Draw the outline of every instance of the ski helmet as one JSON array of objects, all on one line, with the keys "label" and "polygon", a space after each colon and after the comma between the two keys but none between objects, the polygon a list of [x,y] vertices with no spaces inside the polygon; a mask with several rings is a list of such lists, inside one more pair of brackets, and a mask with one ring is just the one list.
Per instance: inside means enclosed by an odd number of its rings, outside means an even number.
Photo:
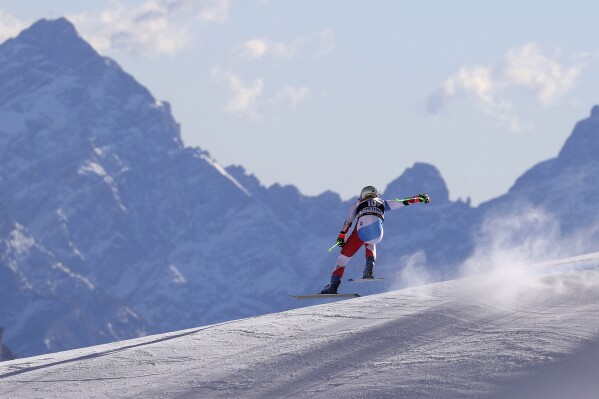
[{"label": "ski helmet", "polygon": [[360,196],[361,199],[378,197],[379,193],[377,189],[373,186],[367,186],[362,189]]}]

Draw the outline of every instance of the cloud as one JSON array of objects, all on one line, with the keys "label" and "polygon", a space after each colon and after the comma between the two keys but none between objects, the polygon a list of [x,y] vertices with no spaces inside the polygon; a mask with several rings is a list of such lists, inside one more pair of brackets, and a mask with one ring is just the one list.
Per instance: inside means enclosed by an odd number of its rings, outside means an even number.
[{"label": "cloud", "polygon": [[112,51],[123,51],[139,55],[174,55],[189,47],[192,40],[191,27],[200,20],[208,22],[221,23],[227,20],[230,0],[148,0],[136,6],[128,6],[119,1],[111,2],[109,7],[98,13],[83,13],[68,16],[75,24],[82,36],[101,52]]},{"label": "cloud", "polygon": [[524,88],[533,93],[541,105],[547,106],[558,101],[560,97],[566,93],[574,87],[575,81],[583,67],[580,63],[567,68],[561,65],[557,59],[558,53],[552,58],[542,53],[536,44],[530,43],[508,51],[505,56],[505,61],[498,67],[494,68],[482,65],[468,66],[461,67],[457,73],[449,77],[440,88],[428,97],[426,107],[428,112],[432,114],[440,112],[450,100],[462,95],[472,99],[482,112],[490,116],[501,123],[508,125],[512,131],[521,131],[523,127],[513,111],[513,103],[508,98],[513,94],[512,89]]},{"label": "cloud", "polygon": [[191,38],[185,23],[178,23],[179,12],[186,6],[187,2],[179,1],[159,0],[161,1],[147,1],[136,7],[128,7],[119,2],[111,3],[111,7],[104,10],[97,14],[86,13],[68,16],[74,22],[82,36],[92,44],[98,51],[103,52],[112,50],[123,51],[140,55],[173,55],[187,47]]},{"label": "cloud", "polygon": [[259,59],[264,57],[267,55],[271,55],[278,58],[285,58],[290,59],[295,57],[299,46],[298,42],[292,42],[288,43],[282,42],[275,42],[259,38],[255,38],[246,42],[243,46],[242,54],[247,57],[255,59]]},{"label": "cloud", "polygon": [[244,45],[244,54],[251,58],[261,58],[267,54],[269,50],[270,44],[266,41],[259,39],[254,39],[247,41]]},{"label": "cloud", "polygon": [[536,44],[530,43],[517,49],[513,49],[508,52],[506,56],[507,63],[505,73],[507,79],[515,85],[525,87],[532,90],[542,104],[548,105],[557,101],[561,95],[570,90],[574,85],[575,81],[582,69],[582,65],[576,65],[566,68],[561,65],[554,59],[552,59],[542,53]]},{"label": "cloud", "polygon": [[232,95],[225,108],[227,112],[235,114],[248,116],[252,118],[258,118],[257,105],[258,100],[263,92],[264,84],[262,79],[256,79],[251,83],[247,84],[239,77],[231,72],[225,72],[218,68],[213,68],[211,72],[213,79],[226,82]]},{"label": "cloud", "polygon": [[458,87],[466,91],[474,94],[480,100],[484,103],[489,104],[494,102],[492,95],[495,86],[491,78],[491,70],[487,68],[479,66],[468,69],[463,67],[456,76],[449,78],[445,83],[444,91],[448,95],[455,95]]},{"label": "cloud", "polygon": [[205,0],[204,9],[200,12],[199,17],[201,20],[209,22],[222,23],[226,22],[228,20],[228,16],[230,5],[230,0]]},{"label": "cloud", "polygon": [[16,17],[10,14],[0,10],[0,43],[10,38],[17,36],[19,32],[26,28],[28,24],[20,20]]},{"label": "cloud", "polygon": [[310,35],[297,38],[288,42],[276,41],[260,38],[254,38],[245,42],[242,46],[241,53],[242,56],[253,59],[261,59],[268,55],[277,58],[292,59],[296,57],[300,51],[309,51],[317,58],[325,55],[329,53],[334,49],[335,43],[333,34],[328,30],[323,30]]},{"label": "cloud", "polygon": [[512,113],[512,103],[506,99],[501,97],[498,93],[502,90],[501,83],[496,80],[493,75],[493,71],[489,68],[481,66],[475,66],[471,68],[462,67],[458,73],[446,81],[442,92],[448,97],[455,96],[460,92],[464,92],[476,101],[482,111],[496,120],[508,125],[512,131],[518,131],[522,130],[521,124],[516,116]]},{"label": "cloud", "polygon": [[217,81],[226,83],[231,94],[231,96],[224,109],[226,112],[255,119],[260,119],[265,108],[287,103],[293,108],[303,101],[308,97],[310,92],[307,87],[301,87],[297,88],[289,85],[285,85],[270,97],[264,96],[264,83],[263,79],[259,78],[247,83],[242,80],[239,76],[231,72],[214,67],[211,72],[213,79]]},{"label": "cloud", "polygon": [[254,118],[258,117],[256,109],[256,104],[257,100],[262,93],[264,85],[262,79],[257,79],[247,86],[241,79],[235,76],[231,75],[228,78],[229,87],[232,91],[233,95],[225,108],[227,112],[236,113],[244,113]]},{"label": "cloud", "polygon": [[278,90],[275,94],[268,102],[270,104],[279,104],[287,102],[294,108],[306,99],[310,95],[310,90],[304,86],[297,88],[285,84],[283,88]]}]

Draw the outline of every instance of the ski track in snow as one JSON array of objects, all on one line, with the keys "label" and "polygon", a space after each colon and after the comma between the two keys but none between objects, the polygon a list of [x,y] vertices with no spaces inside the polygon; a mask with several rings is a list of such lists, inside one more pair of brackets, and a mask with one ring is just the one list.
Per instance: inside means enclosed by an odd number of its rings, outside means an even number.
[{"label": "ski track in snow", "polygon": [[546,276],[503,297],[488,295],[494,286],[478,278],[457,280],[349,300],[330,303],[209,326],[82,349],[0,363],[0,398],[178,398],[474,398],[595,398],[599,389],[599,271],[590,269]]}]

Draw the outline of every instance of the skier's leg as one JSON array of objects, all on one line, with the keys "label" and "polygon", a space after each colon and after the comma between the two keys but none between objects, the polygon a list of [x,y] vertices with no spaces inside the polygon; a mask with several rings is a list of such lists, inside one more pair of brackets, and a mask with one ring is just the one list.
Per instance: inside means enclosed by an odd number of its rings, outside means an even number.
[{"label": "skier's leg", "polygon": [[342,248],[341,253],[337,260],[332,274],[330,283],[320,292],[324,294],[329,293],[336,293],[341,281],[346,266],[349,260],[359,249],[364,243],[360,239],[357,234],[356,230],[354,230]]},{"label": "skier's leg", "polygon": [[365,250],[365,254],[366,258],[373,257],[371,258],[376,258],[376,243],[366,243],[364,244]]},{"label": "skier's leg", "polygon": [[366,219],[360,223],[358,234],[361,240],[365,243],[366,257],[366,263],[363,272],[363,278],[374,278],[373,273],[376,255],[376,244],[382,240],[384,234],[382,220],[373,216],[369,219]]},{"label": "skier's leg", "polygon": [[370,279],[374,278],[373,272],[375,264],[376,254],[376,244],[366,243],[365,246],[366,258],[366,262],[365,267],[363,271],[363,278],[370,278]]},{"label": "skier's leg", "polygon": [[338,287],[341,283],[341,278],[342,278],[345,267],[337,264],[331,276],[330,283],[326,285],[320,293],[323,294],[337,294]]}]

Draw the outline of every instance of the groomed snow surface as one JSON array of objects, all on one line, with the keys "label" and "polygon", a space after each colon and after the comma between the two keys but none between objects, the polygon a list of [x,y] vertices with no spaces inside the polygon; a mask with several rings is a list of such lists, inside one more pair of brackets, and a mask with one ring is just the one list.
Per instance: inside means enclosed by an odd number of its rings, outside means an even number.
[{"label": "groomed snow surface", "polygon": [[[285,312],[88,348],[0,363],[0,398],[181,398],[450,398],[571,399],[599,397],[599,272],[596,255],[582,260],[561,262],[534,268],[511,267],[482,275],[376,295],[312,306]],[[345,292],[360,288],[345,283],[341,286]]]}]

